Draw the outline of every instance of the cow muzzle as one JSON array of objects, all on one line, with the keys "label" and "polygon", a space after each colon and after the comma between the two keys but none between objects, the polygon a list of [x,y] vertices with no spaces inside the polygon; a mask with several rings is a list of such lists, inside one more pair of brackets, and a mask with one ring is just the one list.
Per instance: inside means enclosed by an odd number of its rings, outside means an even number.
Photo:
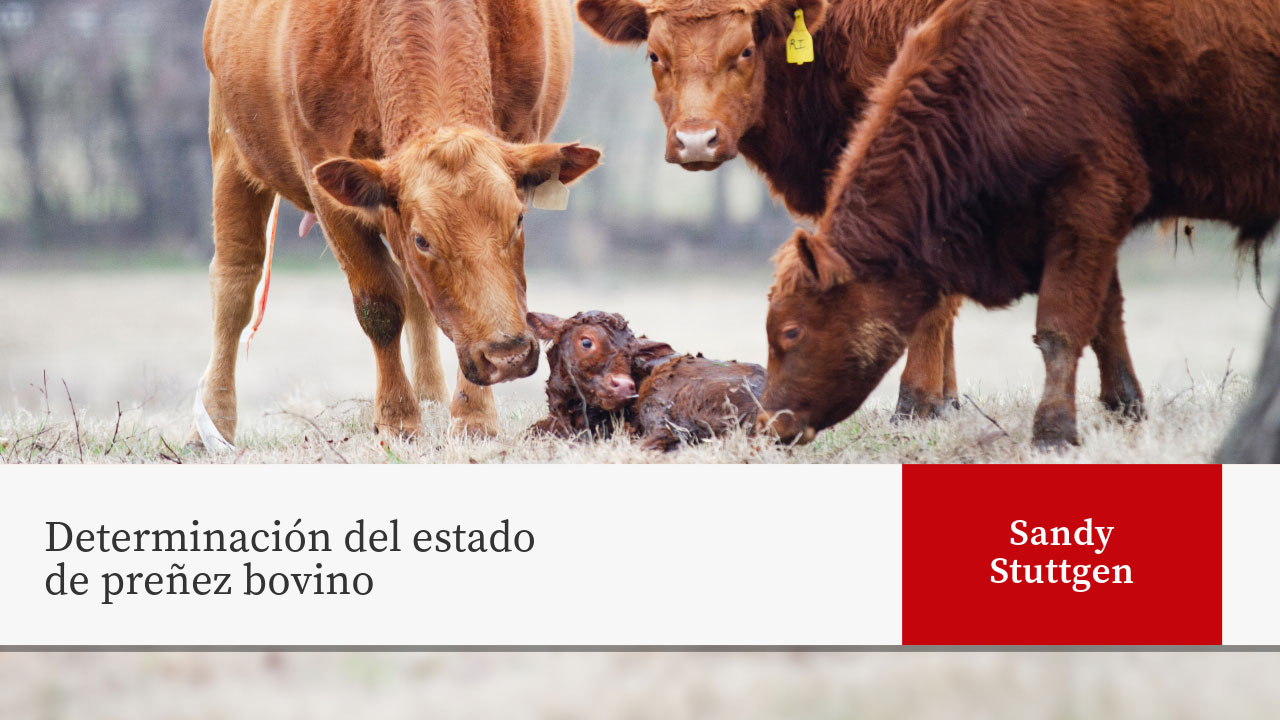
[{"label": "cow muzzle", "polygon": [[477,385],[489,385],[529,376],[537,370],[539,359],[539,349],[536,341],[529,334],[480,344],[478,348],[468,354],[461,364],[462,373],[467,380]]},{"label": "cow muzzle", "polygon": [[781,443],[805,445],[815,438],[817,431],[805,418],[791,411],[784,410],[774,413],[767,411],[762,411],[758,416],[755,424],[756,432],[760,434],[770,434],[776,436]]},{"label": "cow muzzle", "polygon": [[714,169],[724,162],[736,156],[736,144],[728,137],[723,125],[717,122],[700,120],[678,122],[672,125],[668,132],[667,147],[665,159],[671,163],[679,164],[689,170],[709,170]]}]

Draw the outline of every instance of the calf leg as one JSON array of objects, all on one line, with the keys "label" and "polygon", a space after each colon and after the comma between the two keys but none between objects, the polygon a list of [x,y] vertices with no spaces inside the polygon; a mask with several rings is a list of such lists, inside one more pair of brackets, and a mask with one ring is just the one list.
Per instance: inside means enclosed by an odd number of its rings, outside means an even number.
[{"label": "calf leg", "polygon": [[444,403],[449,396],[439,356],[437,327],[428,307],[408,274],[404,272],[406,319],[406,327],[412,364],[413,386],[418,400]]},{"label": "calf leg", "polygon": [[898,420],[911,417],[928,418],[938,417],[947,407],[956,407],[956,389],[952,335],[954,319],[961,301],[960,296],[946,296],[936,308],[922,317],[908,343],[907,361],[901,379],[899,398],[893,419]]},{"label": "calf leg", "polygon": [[488,386],[479,386],[467,381],[460,368],[457,375],[457,386],[450,410],[452,418],[452,428],[456,432],[484,437],[496,437],[499,431],[496,409],[492,388]]},{"label": "calf leg", "polygon": [[1101,380],[1101,400],[1107,409],[1134,420],[1141,420],[1145,415],[1143,393],[1133,370],[1123,326],[1123,298],[1117,273],[1113,273],[1104,303],[1097,333],[1090,342],[1098,361]]},{"label": "calf leg", "polygon": [[[227,442],[233,443],[237,424],[235,369],[241,333],[251,320],[254,294],[262,274],[265,255],[265,231],[273,195],[250,181],[238,168],[233,152],[228,148],[222,153],[215,137],[213,178],[214,256],[210,267],[213,325],[213,343],[209,361],[200,384],[201,401],[208,419]],[[188,443],[195,448],[203,445],[199,431],[194,425]]]},{"label": "calf leg", "polygon": [[420,412],[417,398],[406,374],[401,355],[400,336],[407,312],[406,288],[401,270],[392,259],[376,231],[361,225],[343,211],[328,209],[318,204],[318,214],[330,246],[348,280],[357,320],[372,344],[376,366],[374,428],[376,432],[388,432],[410,438],[420,432]]}]

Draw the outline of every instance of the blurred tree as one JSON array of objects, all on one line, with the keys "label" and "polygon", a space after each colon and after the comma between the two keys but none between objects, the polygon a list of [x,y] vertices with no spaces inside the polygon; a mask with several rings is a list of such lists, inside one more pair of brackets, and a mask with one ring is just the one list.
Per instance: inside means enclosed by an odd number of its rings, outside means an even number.
[{"label": "blurred tree", "polygon": [[[109,243],[196,248],[207,254],[210,241],[210,165],[207,141],[208,76],[201,46],[206,0],[0,0],[0,239],[4,244],[21,244],[38,251]],[[722,258],[738,253],[758,260],[782,240],[792,221],[773,202],[760,202],[765,184],[739,162],[712,173],[687,173],[663,162],[664,128],[652,98],[652,82],[642,52],[606,47],[575,22],[576,60],[570,96],[554,137],[579,140],[605,148],[606,165],[583,182],[566,213],[540,213],[535,225],[538,247],[529,255],[530,264],[566,261],[583,266],[615,261],[619,255],[642,259],[665,258],[674,247]],[[307,240],[308,254],[314,256],[316,237]],[[298,242],[290,240],[280,246],[286,252]]]}]

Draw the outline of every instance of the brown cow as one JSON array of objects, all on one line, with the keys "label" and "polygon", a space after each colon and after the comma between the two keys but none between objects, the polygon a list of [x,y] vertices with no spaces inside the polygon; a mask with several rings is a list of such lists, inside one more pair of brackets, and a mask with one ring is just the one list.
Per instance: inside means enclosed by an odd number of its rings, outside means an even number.
[{"label": "brown cow", "polygon": [[1123,343],[1120,288],[1114,277],[1117,248],[1135,224],[1173,216],[1216,218],[1238,226],[1241,249],[1254,253],[1280,220],[1280,4],[1253,0],[1221,0],[1211,3],[1098,0],[948,0],[931,19],[910,33],[845,153],[816,237],[800,230],[779,252],[768,320],[769,380],[759,423],[770,424],[785,438],[807,438],[853,413],[899,355],[918,323],[949,293],[962,293],[991,308],[1006,305],[1025,293],[1039,292],[1035,340],[1046,362],[1045,391],[1034,418],[1033,439],[1040,447],[1077,443],[1074,376],[1083,347],[1091,342],[1102,367],[1104,400],[1123,400],[1139,391]]},{"label": "brown cow", "polygon": [[[235,361],[238,338],[249,320],[254,291],[262,272],[268,210],[276,193],[319,218],[332,251],[348,279],[358,321],[372,343],[377,366],[374,428],[412,436],[420,427],[419,400],[443,401],[448,395],[436,348],[436,323],[457,346],[460,371],[451,413],[460,429],[491,434],[497,430],[490,384],[531,374],[539,361],[536,341],[526,331],[523,212],[530,188],[552,178],[569,183],[598,164],[599,152],[575,145],[535,144],[550,132],[564,103],[571,63],[571,16],[556,0],[455,0],[447,3],[403,0],[213,0],[203,43],[210,74],[210,139],[213,162],[215,256],[211,268],[214,315],[214,348],[196,401],[199,436],[232,440],[236,426]],[[415,382],[411,386],[400,357],[401,326],[408,326]]]},{"label": "brown cow", "polygon": [[[892,61],[907,29],[928,17],[942,0],[710,0],[577,0],[578,16],[604,40],[625,45],[646,42],[655,84],[655,98],[667,128],[666,160],[692,170],[711,170],[740,153],[766,176],[772,190],[794,214],[816,219],[822,213],[830,179],[852,127],[866,106],[866,94]],[[912,340],[901,382],[898,415],[932,417],[956,402],[957,394],[951,328],[961,299],[956,297],[923,322]],[[785,42],[800,8],[814,43],[814,62],[798,66],[786,62]]]},{"label": "brown cow", "polygon": [[634,335],[622,315],[590,310],[566,319],[543,313],[530,313],[527,320],[538,338],[551,344],[547,351],[550,374],[547,385],[548,416],[536,424],[533,430],[568,437],[582,434],[608,436],[619,424],[643,437],[643,448],[667,451],[742,427],[749,427],[757,414],[765,378],[764,369],[755,364],[709,360],[701,355],[677,355],[669,345]]}]

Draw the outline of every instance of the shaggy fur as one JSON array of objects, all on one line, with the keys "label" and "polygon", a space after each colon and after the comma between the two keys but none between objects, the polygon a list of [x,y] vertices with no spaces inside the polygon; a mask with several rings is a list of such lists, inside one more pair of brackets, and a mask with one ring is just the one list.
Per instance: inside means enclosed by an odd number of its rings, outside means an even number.
[{"label": "shaggy fur", "polygon": [[[659,61],[654,64],[655,98],[667,125],[667,159],[679,160],[679,132],[716,130],[716,163],[686,163],[689,169],[709,169],[740,152],[766,178],[774,195],[783,199],[792,213],[815,218],[822,213],[831,179],[851,129],[867,105],[867,93],[892,62],[907,30],[930,16],[942,0],[650,0],[578,0],[577,9],[582,20],[605,40],[624,44],[646,42]],[[960,301],[958,297],[948,301],[922,323],[917,338],[913,338],[903,376],[899,415],[934,416],[957,398],[951,327]],[[800,7],[815,44],[815,61],[800,67],[786,63],[785,41]],[[740,56],[749,47],[752,57]]]},{"label": "shaggy fur", "polygon": [[[780,256],[770,315],[770,386],[764,404],[772,410],[805,405],[804,420],[824,428],[854,411],[880,376],[839,377],[846,353],[829,344],[867,319],[885,319],[906,335],[944,294],[962,294],[996,308],[1027,293],[1040,292],[1035,341],[1046,355],[1045,397],[1036,413],[1035,440],[1044,446],[1075,442],[1075,367],[1083,347],[1092,342],[1104,371],[1104,395],[1135,383],[1126,357],[1113,356],[1124,343],[1114,259],[1119,244],[1136,224],[1175,215],[1223,220],[1239,227],[1241,248],[1252,254],[1280,217],[1280,5],[1254,0],[1224,0],[1211,4],[1138,0],[948,0],[928,21],[910,33],[844,154],[817,237],[799,233]],[[825,327],[802,346],[783,348],[774,332],[793,325]]]}]

